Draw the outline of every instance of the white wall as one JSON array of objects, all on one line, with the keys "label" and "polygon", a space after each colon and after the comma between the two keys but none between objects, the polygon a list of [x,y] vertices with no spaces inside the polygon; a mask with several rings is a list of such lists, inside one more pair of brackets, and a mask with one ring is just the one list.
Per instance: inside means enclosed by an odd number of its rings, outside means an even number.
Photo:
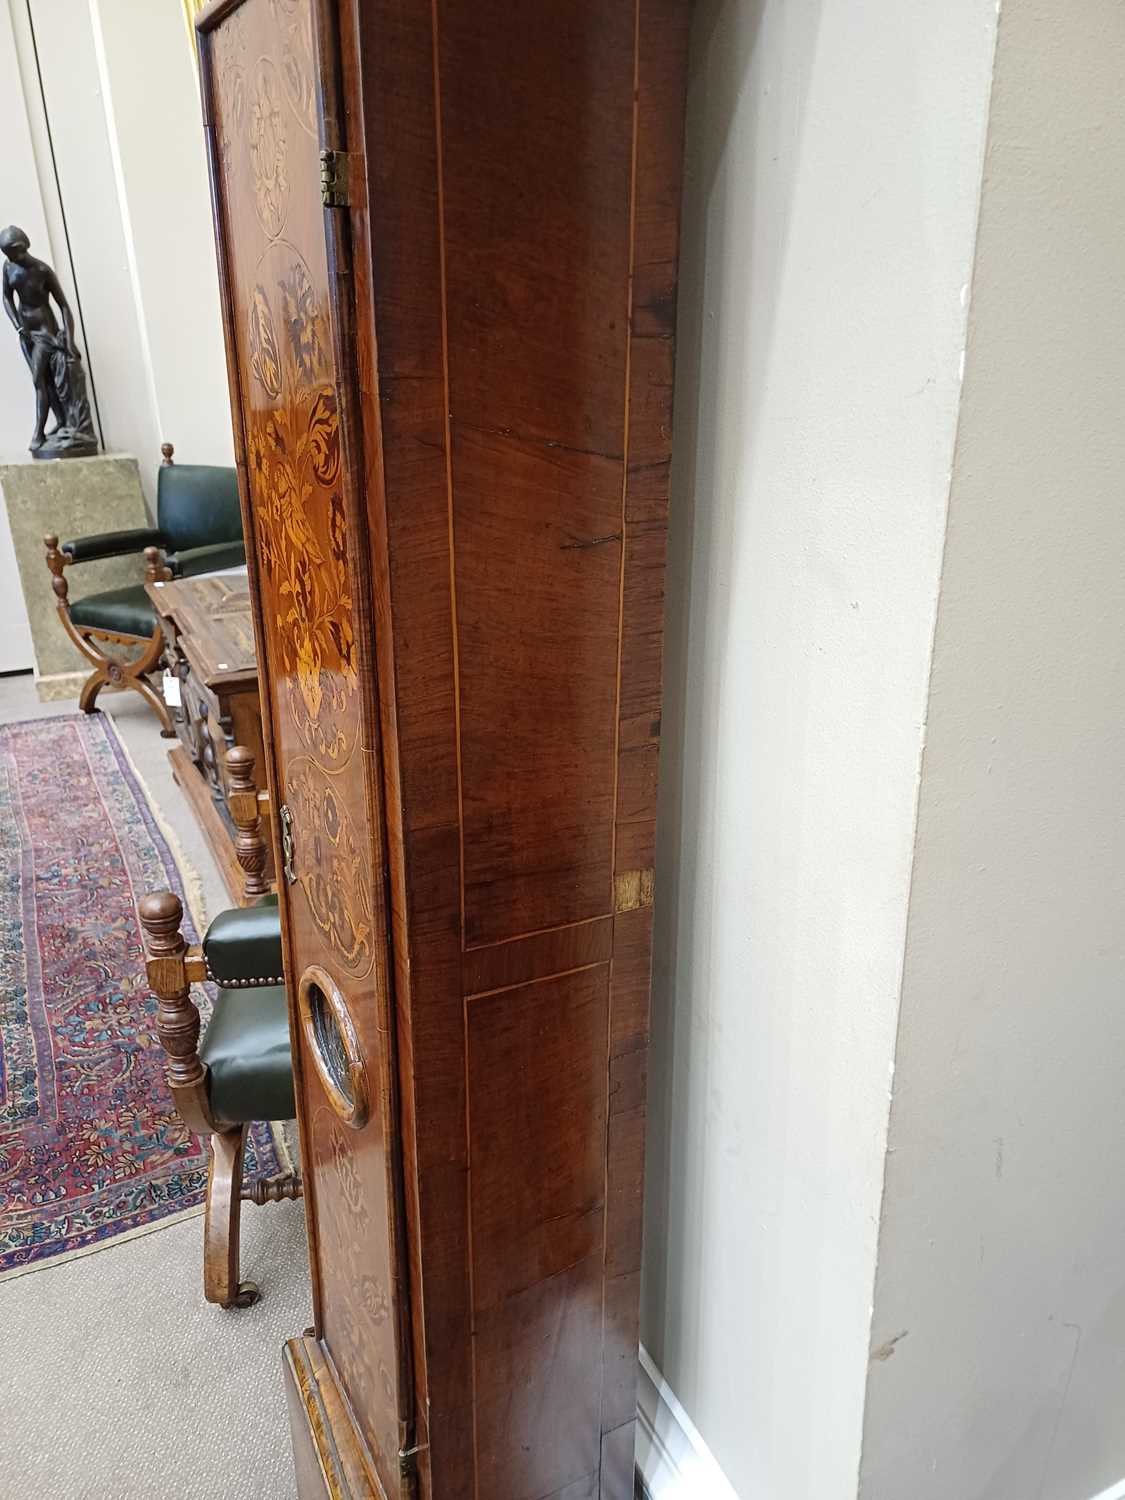
[{"label": "white wall", "polygon": [[[0,228],[15,223],[27,230],[35,254],[58,263],[60,278],[68,295],[72,292],[64,244],[56,248],[52,240],[30,117],[39,109],[34,80],[28,88],[23,75],[9,3],[0,3],[0,93],[6,102],[4,143],[0,158]],[[5,317],[0,318],[0,459],[25,456],[36,418],[29,374],[14,331]]]},{"label": "white wall", "polygon": [[[108,451],[136,453],[151,506],[161,441],[172,440],[182,461],[230,464],[233,456],[216,268],[196,78],[180,0],[0,0],[0,80],[6,105],[4,150],[0,153],[0,221],[20,223],[31,235],[33,251],[53,264],[76,313],[101,435]],[[13,333],[0,324],[0,458],[24,458],[34,419],[30,383]],[[31,646],[7,528],[0,522],[0,672],[31,666]]]},{"label": "white wall", "polygon": [[[28,231],[34,253],[54,263],[65,291],[73,305],[74,291],[55,199],[33,58],[22,58],[15,21],[26,22],[21,7],[13,11],[7,0],[0,0],[0,95],[5,101],[4,141],[0,156],[0,229],[13,222]],[[27,367],[14,332],[4,316],[0,318],[0,460],[25,457],[35,420],[34,400]],[[0,515],[0,672],[25,670],[33,664],[33,649],[6,513]]]},{"label": "white wall", "polygon": [[159,462],[159,441],[172,440],[182,461],[233,464],[233,444],[208,181],[197,83],[181,0],[88,0],[117,183],[118,197],[155,418],[150,464]]},{"label": "white wall", "polygon": [[696,8],[681,302],[652,1082],[644,1341],[741,1497],[756,1500],[842,1500],[856,1491],[875,1254],[926,687],[953,439],[995,20],[995,1],[701,0]]},{"label": "white wall", "polygon": [[[232,463],[232,442],[212,227],[196,76],[180,0],[0,0],[0,77],[8,81],[9,130],[0,164],[0,200],[9,216],[30,230],[36,251],[53,262],[73,303],[80,301],[88,356],[106,448],[135,453],[150,484],[164,439],[172,440],[184,461]],[[0,452],[20,456],[33,423],[19,421],[29,403],[24,366],[0,352]]]},{"label": "white wall", "polygon": [[97,405],[101,434],[108,449],[136,454],[143,461],[158,452],[154,401],[143,352],[142,327],[133,293],[126,228],[122,220],[109,131],[88,0],[31,0],[30,8],[18,0],[17,20],[27,59],[24,72],[33,80],[36,61],[30,50],[36,43],[43,104],[50,127],[52,154],[44,153],[44,176],[56,183],[67,226],[63,247],[68,251],[81,301],[81,317],[89,352],[88,374]]},{"label": "white wall", "polygon": [[877,1346],[902,1333],[891,1358],[872,1364],[864,1449],[863,1500],[1085,1500],[1125,1476],[1125,1202],[1120,1170],[1125,1126],[1125,251],[1125,118],[1121,98],[1125,11],[1118,0],[1003,0],[964,393],[933,669],[873,1337]]},{"label": "white wall", "polygon": [[46,107],[107,449],[137,454],[150,498],[162,440],[174,441],[181,460],[230,464],[233,453],[214,246],[196,74],[179,0],[31,0]]}]

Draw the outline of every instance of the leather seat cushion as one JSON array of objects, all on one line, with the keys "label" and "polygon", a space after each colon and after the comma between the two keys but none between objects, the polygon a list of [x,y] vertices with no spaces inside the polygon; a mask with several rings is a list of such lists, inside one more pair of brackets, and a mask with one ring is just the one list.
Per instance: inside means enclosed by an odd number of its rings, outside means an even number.
[{"label": "leather seat cushion", "polygon": [[244,565],[246,561],[245,545],[241,539],[233,542],[225,542],[180,552],[168,560],[176,577],[189,578]]},{"label": "leather seat cushion", "polygon": [[156,622],[155,611],[141,584],[101,592],[71,601],[69,610],[71,621],[77,627],[103,630],[148,638],[152,636]]},{"label": "leather seat cushion", "polygon": [[209,1086],[212,1111],[222,1120],[233,1124],[265,1120],[293,1119],[295,1110],[287,999],[285,986],[232,990],[220,989],[198,1054],[209,1070]]},{"label": "leather seat cushion", "polygon": [[210,925],[203,940],[203,950],[209,972],[220,985],[239,980],[281,980],[283,975],[280,918],[276,894],[270,894],[252,907],[229,909],[217,915]]}]

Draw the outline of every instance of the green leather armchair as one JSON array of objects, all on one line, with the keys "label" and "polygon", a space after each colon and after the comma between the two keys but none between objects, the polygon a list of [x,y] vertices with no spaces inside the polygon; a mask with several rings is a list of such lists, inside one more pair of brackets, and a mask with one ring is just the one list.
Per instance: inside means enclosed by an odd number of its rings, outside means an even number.
[{"label": "green leather armchair", "polygon": [[[164,443],[157,487],[157,525],[89,536],[59,543],[58,535],[45,536],[46,560],[63,628],[95,669],[81,691],[79,705],[84,712],[94,712],[99,691],[108,684],[135,689],[146,701],[160,721],[164,737],[175,734],[168,708],[150,681],[164,650],[159,620],[144,588],[145,583],[204,574],[243,564],[245,555],[236,472],[233,468],[174,464],[172,444]],[[65,569],[91,560],[142,554],[146,563],[143,581],[134,586],[105,590],[71,602]],[[142,648],[134,661],[124,660],[102,649],[105,644]]]},{"label": "green leather armchair", "polygon": [[[167,1057],[166,1074],[175,1103],[189,1131],[209,1137],[210,1164],[204,1228],[204,1296],[223,1307],[251,1306],[261,1294],[254,1282],[240,1280],[239,1232],[241,1203],[245,1198],[258,1204],[301,1196],[301,1178],[295,1173],[243,1185],[246,1134],[254,1121],[289,1121],[295,1113],[287,995],[283,973],[280,921],[276,895],[266,895],[250,906],[224,911],[212,921],[199,947],[189,947],[182,934],[183,904],[173,892],[165,891],[145,896],[138,907],[146,942],[148,983],[158,1000],[157,1031]],[[211,1017],[201,1040],[201,1016],[190,995],[193,983],[217,986]]]}]

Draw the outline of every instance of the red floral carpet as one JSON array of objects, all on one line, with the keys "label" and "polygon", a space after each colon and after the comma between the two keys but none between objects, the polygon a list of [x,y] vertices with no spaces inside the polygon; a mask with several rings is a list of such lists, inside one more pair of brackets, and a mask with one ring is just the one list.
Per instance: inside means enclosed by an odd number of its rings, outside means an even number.
[{"label": "red floral carpet", "polygon": [[[145,984],[137,900],[150,889],[170,888],[183,895],[180,873],[109,721],[101,714],[31,721],[0,727],[0,1278],[58,1256],[92,1248],[201,1204],[206,1184],[207,1151],[184,1129],[167,1090],[154,1022],[156,1004]],[[279,1170],[270,1128],[259,1125],[252,1134],[250,1170],[272,1174]]]}]

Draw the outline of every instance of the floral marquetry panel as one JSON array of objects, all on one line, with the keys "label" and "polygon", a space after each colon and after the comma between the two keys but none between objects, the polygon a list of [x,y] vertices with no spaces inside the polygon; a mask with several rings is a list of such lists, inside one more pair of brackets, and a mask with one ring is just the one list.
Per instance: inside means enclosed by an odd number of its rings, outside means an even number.
[{"label": "floral marquetry panel", "polygon": [[[373,785],[372,710],[359,685],[372,677],[372,641],[358,606],[367,596],[354,501],[349,499],[341,431],[341,390],[320,185],[319,88],[310,0],[244,0],[205,35],[205,67],[218,209],[232,253],[226,263],[228,343],[233,359],[252,558],[256,577],[263,680],[278,799],[289,809],[292,881],[281,889],[287,917],[289,989],[313,966],[329,975],[352,1024],[367,1075],[385,1094],[387,1073],[384,894],[378,848],[378,788]],[[400,1350],[389,1308],[396,1277],[393,1252],[393,1174],[378,1097],[363,1123],[341,1124],[330,1107],[313,1057],[298,1058],[308,1192],[322,1229],[312,1240],[318,1323],[388,1490],[398,1482]],[[295,1048],[315,1045],[294,1025]]]}]

